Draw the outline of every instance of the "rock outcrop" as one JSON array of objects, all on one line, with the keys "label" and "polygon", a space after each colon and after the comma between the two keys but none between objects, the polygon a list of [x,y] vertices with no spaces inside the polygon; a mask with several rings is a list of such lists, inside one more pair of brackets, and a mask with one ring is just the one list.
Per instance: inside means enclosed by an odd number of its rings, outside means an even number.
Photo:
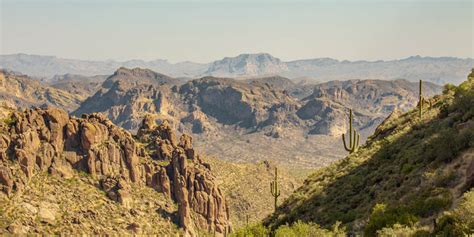
[{"label": "rock outcrop", "polygon": [[146,185],[165,195],[177,203],[179,223],[188,235],[195,236],[198,229],[216,233],[216,235],[225,235],[230,229],[229,216],[225,198],[209,169],[192,147],[191,137],[183,134],[179,140],[167,122],[157,125],[149,118],[144,119],[143,125],[136,137],[125,130],[116,126],[102,114],[83,115],[82,118],[70,118],[65,111],[57,109],[29,109],[23,112],[14,112],[11,116],[11,122],[3,128],[0,138],[0,189],[9,195],[22,189],[37,172],[46,172],[66,178],[71,177],[76,170],[88,173],[100,182],[100,186],[110,198],[126,206],[130,203],[132,187]]}]

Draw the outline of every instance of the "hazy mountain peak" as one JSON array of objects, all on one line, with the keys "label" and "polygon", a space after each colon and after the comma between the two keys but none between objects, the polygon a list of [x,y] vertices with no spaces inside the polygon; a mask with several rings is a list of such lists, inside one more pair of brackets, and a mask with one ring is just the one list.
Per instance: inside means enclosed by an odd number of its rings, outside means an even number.
[{"label": "hazy mountain peak", "polygon": [[287,71],[288,69],[287,65],[279,59],[267,53],[259,53],[257,54],[241,54],[235,57],[226,57],[221,60],[214,61],[209,67],[205,73],[206,75],[227,76],[237,75],[238,76],[245,76],[268,75],[277,74],[284,71]]}]

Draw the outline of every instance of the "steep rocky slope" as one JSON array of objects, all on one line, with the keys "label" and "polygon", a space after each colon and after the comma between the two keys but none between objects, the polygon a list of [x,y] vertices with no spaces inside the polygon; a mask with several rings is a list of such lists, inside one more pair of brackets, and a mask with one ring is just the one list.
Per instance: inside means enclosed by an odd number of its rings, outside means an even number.
[{"label": "steep rocky slope", "polygon": [[82,97],[76,94],[43,85],[39,82],[28,77],[28,76],[16,74],[5,70],[0,70],[0,101],[7,102],[18,107],[43,106],[54,106],[70,111],[76,109],[81,101]]},{"label": "steep rocky slope", "polygon": [[[281,205],[276,213],[265,220],[266,224],[274,228],[287,223],[292,223],[298,220],[315,222],[324,226],[330,226],[340,220],[351,232],[362,233],[368,236],[373,236],[384,227],[393,227],[396,223],[437,234],[450,233],[454,236],[461,234],[471,234],[474,227],[474,219],[468,215],[459,219],[442,213],[459,205],[462,195],[474,188],[474,69],[466,81],[458,87],[447,85],[442,95],[429,98],[433,107],[425,106],[420,120],[417,109],[404,113],[395,111],[377,128],[375,132],[358,151],[339,161],[314,173],[304,182],[303,186],[296,191]],[[472,205],[474,200],[467,199],[469,203],[463,205]]]},{"label": "steep rocky slope", "polygon": [[[69,117],[66,112],[56,109],[29,109],[23,112],[12,111],[10,115],[2,119],[0,125],[0,186],[2,202],[1,208],[1,232],[23,232],[54,233],[64,231],[78,233],[101,234],[121,233],[127,229],[137,230],[141,227],[145,234],[162,233],[163,229],[151,227],[153,220],[175,216],[176,222],[187,235],[197,235],[200,231],[213,233],[222,236],[230,230],[229,214],[224,195],[210,171],[210,165],[204,162],[193,149],[191,136],[183,135],[178,139],[168,123],[156,125],[153,119],[145,118],[136,138],[100,114],[85,115],[81,118]],[[77,203],[77,199],[65,202],[61,192],[69,190],[77,195],[85,195],[85,200],[93,200],[97,196],[99,206],[92,207],[87,203],[81,206],[64,210],[60,206]],[[103,208],[110,208],[112,216],[117,216],[127,211],[134,216],[130,221],[136,221],[125,226],[124,220],[110,220],[104,223],[97,221],[106,218]],[[160,198],[149,204],[149,208],[160,207],[155,214],[142,223],[144,207],[142,203],[153,198],[152,190],[161,194]],[[31,212],[33,215],[18,217],[11,207],[23,206],[22,210]],[[104,200],[104,194],[110,199],[120,203],[120,208]],[[167,226],[172,230],[176,228],[170,223],[166,224],[166,220],[160,220],[159,225]],[[38,195],[53,195],[42,200]],[[176,213],[172,212],[174,204],[178,205]],[[94,186],[101,190],[105,194],[95,191]],[[81,178],[80,172],[86,174],[87,178]],[[44,193],[43,187],[52,193]],[[120,225],[110,226],[114,221]],[[68,182],[77,182],[77,186]],[[46,173],[55,177],[49,178]]]}]

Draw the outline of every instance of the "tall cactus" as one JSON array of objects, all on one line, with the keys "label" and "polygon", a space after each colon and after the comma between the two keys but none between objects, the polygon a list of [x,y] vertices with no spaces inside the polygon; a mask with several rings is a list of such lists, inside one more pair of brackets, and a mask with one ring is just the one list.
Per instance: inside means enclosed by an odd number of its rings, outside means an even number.
[{"label": "tall cactus", "polygon": [[424,100],[422,96],[422,80],[420,80],[419,85],[419,104],[418,102],[419,110],[419,117],[421,120],[422,116],[423,104],[423,100]]},{"label": "tall cactus", "polygon": [[349,152],[350,153],[356,152],[359,146],[360,134],[355,131],[357,130],[353,129],[353,123],[352,125],[353,120],[352,109],[350,109],[349,122],[349,144],[347,145],[346,143],[345,134],[342,134],[343,145],[344,145],[345,150]]},{"label": "tall cactus", "polygon": [[278,187],[278,174],[277,167],[275,167],[275,172],[274,181],[271,181],[270,184],[270,189],[271,193],[274,198],[274,206],[275,212],[277,209],[277,200],[280,195],[280,191]]}]

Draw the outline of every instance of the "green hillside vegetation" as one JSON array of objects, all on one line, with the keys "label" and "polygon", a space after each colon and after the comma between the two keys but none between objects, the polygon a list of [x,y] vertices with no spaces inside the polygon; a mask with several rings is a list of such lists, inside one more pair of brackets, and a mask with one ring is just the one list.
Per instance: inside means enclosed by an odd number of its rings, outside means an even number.
[{"label": "green hillside vegetation", "polygon": [[[236,232],[235,236],[266,236],[272,229],[276,235],[284,231],[291,233],[280,236],[314,236],[308,231],[322,231],[323,236],[336,236],[342,230],[367,236],[396,236],[400,233],[423,236],[432,233],[448,236],[456,236],[474,233],[474,191],[468,191],[473,189],[474,145],[474,68],[467,81],[458,86],[446,85],[442,95],[424,99],[431,101],[432,107],[424,106],[423,117],[419,118],[418,107],[402,115],[395,110],[377,129],[364,145],[344,159],[315,172],[278,208],[277,212],[263,221],[263,225],[250,226]],[[253,234],[243,235],[239,234],[246,231]],[[302,229],[307,229],[306,233],[297,232]]]}]

